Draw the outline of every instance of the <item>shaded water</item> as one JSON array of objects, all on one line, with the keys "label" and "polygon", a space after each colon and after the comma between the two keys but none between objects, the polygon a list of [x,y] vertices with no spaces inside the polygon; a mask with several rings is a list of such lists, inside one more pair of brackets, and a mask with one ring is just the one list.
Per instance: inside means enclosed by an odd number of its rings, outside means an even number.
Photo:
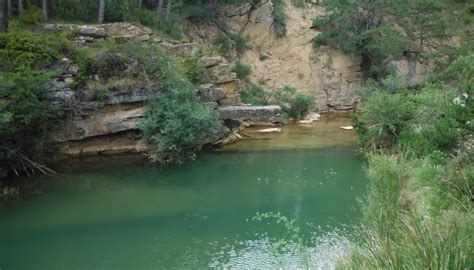
[{"label": "shaded water", "polygon": [[[352,140],[339,146],[315,143],[311,146],[290,148],[286,141],[292,139],[272,134],[270,139],[262,141],[267,145],[259,150],[251,140],[231,146],[229,150],[200,154],[197,160],[180,165],[163,167],[151,165],[139,157],[95,158],[66,164],[68,168],[61,168],[62,174],[40,179],[39,186],[42,193],[11,204],[0,210],[0,269],[200,269],[210,267],[260,268],[273,266],[268,251],[274,238],[286,237],[285,227],[271,220],[256,221],[252,219],[258,213],[279,212],[290,219],[294,219],[302,231],[300,235],[310,243],[316,227],[321,226],[316,236],[332,231],[337,225],[349,223],[358,217],[356,198],[364,192],[364,177],[362,162],[355,154]],[[325,136],[351,136],[320,122],[304,130],[308,142],[321,137],[313,135],[323,128],[328,129]],[[317,249],[331,249],[320,245],[313,248],[316,256],[325,253]],[[301,131],[300,127],[288,126],[294,132]]]}]

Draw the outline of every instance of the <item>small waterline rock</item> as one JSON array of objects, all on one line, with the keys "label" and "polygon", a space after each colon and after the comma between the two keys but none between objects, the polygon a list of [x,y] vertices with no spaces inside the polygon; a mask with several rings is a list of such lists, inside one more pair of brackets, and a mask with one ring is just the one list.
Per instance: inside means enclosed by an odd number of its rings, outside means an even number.
[{"label": "small waterline rock", "polygon": [[265,129],[261,129],[257,131],[260,133],[277,133],[282,132],[282,129],[280,128],[267,128]]},{"label": "small waterline rock", "polygon": [[341,126],[340,129],[347,131],[351,131],[355,128],[352,126]]}]

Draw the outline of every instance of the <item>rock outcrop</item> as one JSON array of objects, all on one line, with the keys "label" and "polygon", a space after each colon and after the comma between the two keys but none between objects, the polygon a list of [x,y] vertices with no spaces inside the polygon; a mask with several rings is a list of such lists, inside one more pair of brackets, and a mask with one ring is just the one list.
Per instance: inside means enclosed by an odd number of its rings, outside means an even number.
[{"label": "rock outcrop", "polygon": [[218,110],[221,119],[226,120],[244,121],[245,122],[256,125],[264,123],[283,123],[282,110],[280,106],[272,105],[269,106],[229,106],[219,107]]},{"label": "rock outcrop", "polygon": [[[274,90],[290,83],[300,90],[315,96],[319,110],[351,110],[357,108],[359,101],[357,91],[363,80],[364,72],[360,67],[361,60],[358,56],[347,55],[335,49],[325,46],[315,49],[313,45],[313,40],[320,32],[312,28],[312,19],[325,14],[324,6],[320,5],[318,0],[309,1],[304,8],[296,8],[289,0],[285,1],[285,13],[287,17],[287,27],[286,36],[280,38],[276,36],[273,30],[273,16],[274,8],[271,0],[263,0],[254,6],[248,3],[238,6],[222,6],[218,12],[219,19],[225,23],[226,27],[204,25],[194,25],[189,34],[193,39],[205,41],[214,40],[220,31],[237,34],[247,38],[249,49],[241,55],[241,61],[250,65],[252,69],[251,80],[255,82],[262,82],[264,87],[270,90]],[[407,85],[412,85],[418,83],[426,77],[431,64],[418,61],[401,60],[394,63],[399,67],[399,71],[407,77]]]},{"label": "rock outcrop", "polygon": [[[103,85],[107,80],[107,75],[93,75],[86,85],[78,89],[72,87],[78,73],[78,66],[67,59],[63,59],[61,64],[64,68],[63,72],[45,85],[48,90],[47,97],[52,103],[63,111],[63,118],[51,135],[51,141],[58,149],[59,156],[74,156],[139,152],[147,151],[147,147],[141,138],[139,131],[139,125],[145,114],[145,104],[152,97],[159,98],[162,94],[160,88],[151,82],[147,82],[131,77],[120,77],[120,73],[114,75],[120,79],[115,79],[112,84]],[[202,102],[206,103],[220,114],[222,120],[230,119],[249,124],[260,122],[281,122],[281,108],[275,106],[254,108],[246,107],[241,107],[240,97],[237,88],[239,83],[228,62],[220,56],[206,56],[199,59],[210,82],[197,87],[196,93]],[[151,32],[139,25],[133,24],[120,23],[115,24],[91,26],[71,25],[47,25],[48,28],[60,31],[66,29],[77,29],[81,35],[90,37],[92,43],[99,38],[125,38],[133,42],[140,42],[144,36],[153,41]],[[172,44],[159,41],[157,45],[178,56],[198,55],[199,48],[196,43]],[[209,144],[218,141],[231,131],[223,125],[222,131],[214,138],[209,138]],[[116,56],[104,54],[97,56],[97,61],[102,61],[100,57],[111,58]],[[122,59],[111,59],[119,65]]]}]

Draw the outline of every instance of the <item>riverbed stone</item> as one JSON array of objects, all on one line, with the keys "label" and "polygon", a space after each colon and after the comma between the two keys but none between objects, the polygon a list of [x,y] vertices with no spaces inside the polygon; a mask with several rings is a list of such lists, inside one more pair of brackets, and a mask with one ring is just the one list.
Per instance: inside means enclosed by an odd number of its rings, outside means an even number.
[{"label": "riverbed stone", "polygon": [[252,121],[257,122],[267,122],[280,123],[283,121],[282,114],[282,110],[280,106],[274,105],[267,106],[228,106],[217,108],[221,119],[244,120]]}]

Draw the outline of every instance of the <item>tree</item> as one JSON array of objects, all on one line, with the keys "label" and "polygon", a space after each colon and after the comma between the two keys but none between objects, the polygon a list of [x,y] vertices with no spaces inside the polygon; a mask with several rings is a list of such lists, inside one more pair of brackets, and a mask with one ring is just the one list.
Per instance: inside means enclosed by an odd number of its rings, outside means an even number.
[{"label": "tree", "polygon": [[403,52],[406,48],[406,39],[393,27],[394,23],[389,21],[390,18],[397,14],[399,5],[397,0],[363,0],[357,1],[335,0],[325,1],[328,11],[327,15],[315,19],[313,23],[314,27],[323,32],[314,39],[317,46],[324,45],[330,45],[338,48],[347,53],[357,53],[361,55],[362,59],[362,66],[367,70],[375,77],[383,75],[389,59],[393,57],[401,57]]},{"label": "tree", "polygon": [[409,8],[407,13],[406,11],[406,16],[400,20],[402,25],[411,39],[414,43],[414,50],[418,53],[422,53],[424,48],[428,45],[429,41],[435,39],[440,39],[449,37],[448,30],[448,25],[444,18],[442,13],[443,5],[435,0],[413,0],[409,2]]},{"label": "tree", "polygon": [[172,1],[173,0],[167,0],[168,2],[167,1],[166,13],[165,20],[168,21],[169,21],[169,17],[171,9]]},{"label": "tree", "polygon": [[12,5],[11,0],[7,0],[7,16],[10,17],[11,17],[11,15]]},{"label": "tree", "polygon": [[18,13],[20,14],[22,13],[24,9],[24,5],[23,0],[18,0]]},{"label": "tree", "polygon": [[141,9],[143,5],[143,0],[138,0],[137,3],[138,8]]},{"label": "tree", "polygon": [[99,23],[103,23],[105,10],[105,0],[100,0],[99,5],[99,10],[98,21]]},{"label": "tree", "polygon": [[163,4],[163,0],[159,0],[158,2],[156,18],[156,24],[159,25],[161,20],[162,14]]},{"label": "tree", "polygon": [[42,8],[43,18],[46,23],[48,20],[48,1],[46,0],[42,0]]},{"label": "tree", "polygon": [[7,0],[0,0],[0,31],[7,32],[8,30],[8,23]]}]

